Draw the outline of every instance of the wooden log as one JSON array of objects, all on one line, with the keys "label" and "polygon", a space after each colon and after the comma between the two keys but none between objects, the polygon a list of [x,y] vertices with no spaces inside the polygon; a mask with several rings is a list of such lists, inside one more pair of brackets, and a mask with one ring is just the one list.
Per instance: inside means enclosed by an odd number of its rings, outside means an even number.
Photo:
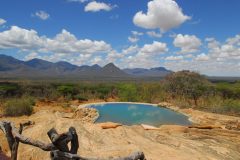
[{"label": "wooden log", "polygon": [[[57,151],[51,151],[51,160],[109,160],[107,159],[91,158],[82,157],[77,155],[78,154],[73,154],[59,151],[55,150]],[[118,158],[114,158],[111,160],[146,160],[145,156],[143,152],[135,152],[130,155],[126,157],[120,158],[122,157]]]},{"label": "wooden log", "polygon": [[75,128],[74,127],[70,127],[69,130],[69,132],[72,136],[71,144],[71,148],[70,153],[74,154],[78,154],[77,153],[79,146],[78,136]]},{"label": "wooden log", "polygon": [[[17,160],[17,154],[18,150],[19,142],[37,147],[45,151],[51,151],[50,156],[52,160],[100,160],[102,159],[94,158],[87,158],[77,155],[77,151],[79,147],[78,138],[77,132],[76,131],[74,127],[70,127],[68,132],[62,134],[58,134],[55,128],[52,129],[47,133],[52,143],[46,144],[42,142],[37,140],[33,140],[22,135],[22,131],[25,129],[23,128],[32,124],[31,122],[20,124],[20,128],[18,130],[14,125],[14,123],[7,121],[0,121],[0,129],[2,130],[6,137],[11,151],[11,160]],[[136,152],[126,157],[120,158],[111,159],[114,160],[146,160],[144,155],[143,152]],[[71,140],[71,148],[70,151],[67,145]]]},{"label": "wooden log", "polygon": [[[48,144],[46,144],[42,142],[37,140],[33,140],[30,138],[24,137],[26,136],[21,135],[17,129],[16,127],[15,129],[14,123],[7,121],[4,121],[0,122],[0,127],[1,129],[4,133],[8,141],[9,147],[11,149],[13,144],[15,140],[12,140],[14,139],[18,139],[19,141],[19,142],[30,145],[37,147],[45,151],[50,151],[56,149],[54,145],[52,143]],[[11,132],[9,132],[9,127],[11,130]],[[13,139],[11,139],[12,137]]]},{"label": "wooden log", "polygon": [[89,159],[82,157],[78,156],[77,154],[73,154],[65,152],[62,152],[58,150],[54,150],[56,151],[51,151],[50,155],[51,159],[52,160],[92,160],[94,159]]},{"label": "wooden log", "polygon": [[16,134],[21,134],[25,126],[31,125],[31,122],[30,121],[26,123],[20,124],[20,126],[19,130],[16,129],[13,123],[12,123],[8,121],[3,121],[2,123],[1,121],[0,127],[2,131],[3,129],[3,133],[4,132],[7,139],[8,143],[11,153],[11,159],[13,160],[17,160],[17,156],[19,143],[19,139],[13,136],[15,135],[14,132],[16,132]]},{"label": "wooden log", "polygon": [[49,133],[47,133],[50,139],[54,145],[57,149],[63,152],[70,152],[70,151],[67,144],[72,140],[72,136],[71,133],[67,132],[68,133],[58,134],[55,128],[52,128],[52,129],[47,132]]},{"label": "wooden log", "polygon": [[130,155],[126,157],[113,159],[114,160],[146,160],[145,156],[143,152],[135,152]]}]

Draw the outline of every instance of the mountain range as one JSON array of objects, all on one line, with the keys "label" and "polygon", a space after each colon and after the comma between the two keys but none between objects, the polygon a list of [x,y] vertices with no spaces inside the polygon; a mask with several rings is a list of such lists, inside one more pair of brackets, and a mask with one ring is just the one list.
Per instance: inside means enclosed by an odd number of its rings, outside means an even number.
[{"label": "mountain range", "polygon": [[19,60],[10,56],[4,55],[0,55],[0,79],[7,78],[28,78],[33,79],[46,78],[59,78],[82,79],[86,79],[86,80],[95,78],[96,79],[104,79],[108,78],[113,79],[123,79],[146,78],[157,77],[161,78],[173,72],[162,67],[147,69],[141,68],[137,68],[129,69],[131,68],[121,69],[119,68],[112,63],[110,63],[102,67],[97,64],[90,66],[87,65],[79,66],[63,61],[57,62],[55,63],[40,59],[36,58],[28,61]]}]

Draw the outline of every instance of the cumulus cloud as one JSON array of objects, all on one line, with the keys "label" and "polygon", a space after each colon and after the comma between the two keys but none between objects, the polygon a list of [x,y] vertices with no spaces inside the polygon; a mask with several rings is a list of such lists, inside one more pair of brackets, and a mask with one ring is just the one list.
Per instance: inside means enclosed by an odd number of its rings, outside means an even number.
[{"label": "cumulus cloud", "polygon": [[160,42],[156,41],[155,41],[151,44],[146,44],[142,47],[140,52],[150,54],[163,53],[168,51],[167,44],[165,43]]},{"label": "cumulus cloud", "polygon": [[109,11],[118,6],[114,5],[112,5],[104,3],[105,2],[99,2],[93,1],[91,2],[90,2],[86,5],[84,9],[86,13],[87,12],[97,12],[102,10],[107,11]]},{"label": "cumulus cloud", "polygon": [[191,18],[183,13],[181,8],[178,5],[176,1],[172,0],[153,0],[149,2],[148,3],[148,8],[147,13],[143,13],[143,11],[137,12],[134,17],[133,20],[134,24],[140,27],[142,27],[146,29],[159,29],[163,32],[165,32],[173,28],[175,28],[179,26],[183,23]]},{"label": "cumulus cloud", "polygon": [[165,60],[174,61],[183,60],[183,56],[169,56],[165,58]]},{"label": "cumulus cloud", "polygon": [[127,55],[138,52],[139,50],[139,49],[138,45],[132,45],[127,48],[122,50],[122,54]]},{"label": "cumulus cloud", "polygon": [[21,28],[16,26],[12,26],[10,29],[2,32],[0,32],[0,48],[4,49],[7,48],[18,48],[22,50],[32,50],[37,49],[41,46],[43,45],[43,38],[39,37],[36,31],[34,30],[29,30]]},{"label": "cumulus cloud", "polygon": [[128,39],[131,43],[135,43],[139,41],[139,39],[140,38],[136,37],[129,36]]},{"label": "cumulus cloud", "polygon": [[158,33],[154,31],[149,31],[148,30],[147,35],[154,38],[161,38],[162,36],[162,34],[160,33]]},{"label": "cumulus cloud", "polygon": [[45,11],[39,10],[41,11],[36,11],[34,15],[42,20],[46,20],[50,18],[50,15]]},{"label": "cumulus cloud", "polygon": [[188,53],[193,53],[198,51],[200,46],[202,45],[201,40],[194,35],[186,35],[178,34],[175,38],[173,42],[174,46],[177,47],[181,48],[181,51],[178,53],[183,53],[181,54]]},{"label": "cumulus cloud", "polygon": [[6,20],[5,20],[1,18],[0,19],[0,26],[6,23]]},{"label": "cumulus cloud", "polygon": [[128,37],[128,39],[131,43],[135,43],[139,41],[139,36],[142,36],[144,34],[142,32],[134,31],[130,32],[132,33],[132,35]]},{"label": "cumulus cloud", "polygon": [[203,53],[198,55],[197,54],[196,60],[199,61],[208,61],[210,59],[209,56]]},{"label": "cumulus cloud", "polygon": [[202,73],[210,75],[214,75],[219,76],[219,75],[232,76],[239,76],[240,74],[240,69],[239,65],[240,57],[240,35],[236,35],[235,37],[228,38],[225,42],[221,43],[214,38],[206,38],[205,40],[207,43],[207,51],[206,53],[202,53],[195,56],[193,55],[187,60],[183,59],[178,61],[178,63],[173,62],[171,61],[167,61],[165,62],[165,66],[172,70],[177,71],[185,69],[189,69]]},{"label": "cumulus cloud", "polygon": [[91,54],[96,53],[107,52],[111,50],[111,46],[105,42],[103,41],[97,41],[86,39],[78,39],[72,34],[64,29],[63,29],[61,33],[57,34],[54,38],[49,38],[45,36],[39,36],[37,32],[34,30],[29,30],[21,28],[16,26],[12,26],[10,29],[2,32],[0,32],[0,48],[6,49],[7,48],[14,48],[19,49],[25,51],[33,51],[43,53],[59,53],[68,54],[72,53],[85,54]]},{"label": "cumulus cloud", "polygon": [[155,41],[151,44],[146,44],[140,48],[136,46],[134,48],[131,48],[133,52],[132,53],[137,52],[134,54],[125,56],[122,60],[123,61],[123,65],[121,66],[127,66],[131,68],[135,68],[138,67],[142,68],[146,67],[147,68],[160,66],[159,65],[160,60],[161,56],[159,55],[167,53],[168,52],[168,48],[166,43],[158,42],[159,41]]},{"label": "cumulus cloud", "polygon": [[132,34],[135,36],[142,36],[144,34],[142,32],[134,31],[132,31]]},{"label": "cumulus cloud", "polygon": [[213,58],[219,61],[234,60],[236,60],[235,61],[240,59],[240,39],[240,35],[236,35],[235,37],[227,39],[225,43],[222,44],[214,39],[208,42],[209,55]]}]

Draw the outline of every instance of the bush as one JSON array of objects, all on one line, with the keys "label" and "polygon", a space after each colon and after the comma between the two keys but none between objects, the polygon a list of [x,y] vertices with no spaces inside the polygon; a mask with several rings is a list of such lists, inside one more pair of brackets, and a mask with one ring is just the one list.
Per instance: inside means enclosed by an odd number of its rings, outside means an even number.
[{"label": "bush", "polygon": [[76,99],[80,101],[88,101],[88,98],[85,97],[81,95],[76,95],[75,98]]},{"label": "bush", "polygon": [[219,109],[220,113],[228,113],[236,115],[236,114],[239,115],[240,115],[240,101],[238,100],[228,99],[227,101],[226,99],[221,107],[219,107],[218,111]]},{"label": "bush", "polygon": [[172,96],[176,97],[178,96],[182,96],[185,98],[194,100],[194,104],[197,106],[198,99],[203,96],[206,96],[212,92],[212,84],[203,76],[197,73],[188,71],[181,71],[179,72],[173,73],[169,75],[165,78],[165,85],[167,92],[169,92]]},{"label": "bush", "polygon": [[4,108],[4,114],[7,116],[18,116],[27,115],[31,115],[33,111],[33,101],[29,99],[13,99],[9,100],[5,103]]},{"label": "bush", "polygon": [[72,98],[75,94],[76,96],[76,91],[77,93],[75,86],[71,85],[62,85],[57,87],[57,91],[63,95],[65,97],[70,96]]},{"label": "bush", "polygon": [[217,91],[220,92],[220,93],[224,99],[232,99],[230,98],[239,99],[240,97],[240,82],[231,83],[227,82],[220,82],[222,83],[217,83],[216,86]]},{"label": "bush", "polygon": [[132,83],[127,84],[123,83],[124,84],[119,84],[118,87],[118,96],[120,100],[121,101],[125,101],[134,102],[138,101],[139,95],[139,93],[138,93],[136,84],[132,84]]},{"label": "bush", "polygon": [[18,93],[20,90],[20,88],[18,84],[12,83],[8,83],[0,82],[0,96],[3,97],[11,97],[20,93]]}]

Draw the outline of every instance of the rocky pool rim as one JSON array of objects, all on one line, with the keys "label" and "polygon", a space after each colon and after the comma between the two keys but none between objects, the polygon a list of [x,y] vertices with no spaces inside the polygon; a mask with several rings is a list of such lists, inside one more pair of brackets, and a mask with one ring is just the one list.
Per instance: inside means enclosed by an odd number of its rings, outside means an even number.
[{"label": "rocky pool rim", "polygon": [[[187,117],[187,120],[193,124],[195,123],[192,118],[191,115],[185,113],[178,110],[176,110],[172,108],[169,106],[165,106],[161,105],[161,102],[157,104],[158,103],[154,103],[140,102],[122,102],[116,101],[118,102],[91,102],[93,103],[89,102],[91,103],[80,104],[77,108],[86,108],[91,106],[89,105],[97,105],[112,104],[132,104],[147,105],[151,105],[153,107],[165,108],[177,113],[179,113]],[[128,126],[134,126],[134,125],[125,125]],[[98,119],[95,119],[94,124],[95,122]],[[98,109],[97,111],[100,116]],[[180,125],[178,126],[182,126],[184,125]],[[139,124],[136,124],[135,126],[137,125]]]}]

